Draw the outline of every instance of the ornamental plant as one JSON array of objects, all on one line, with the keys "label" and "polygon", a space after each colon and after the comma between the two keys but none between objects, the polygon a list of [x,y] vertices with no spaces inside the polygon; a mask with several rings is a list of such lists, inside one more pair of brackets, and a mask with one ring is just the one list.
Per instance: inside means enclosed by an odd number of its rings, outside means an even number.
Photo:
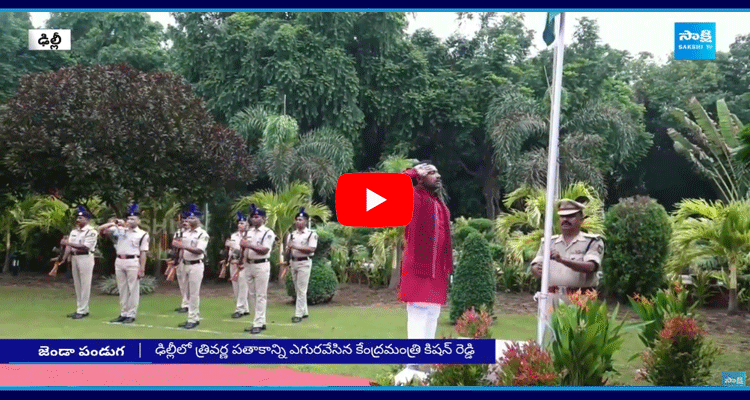
[{"label": "ornamental plant", "polygon": [[657,386],[706,386],[711,373],[711,368],[719,352],[718,348],[705,337],[705,333],[693,318],[685,316],[676,316],[668,319],[659,333],[658,338],[653,348],[647,348],[642,354],[641,358],[645,365],[643,378]]},{"label": "ornamental plant", "polygon": [[606,374],[617,373],[613,365],[613,355],[621,346],[624,341],[622,331],[625,321],[618,323],[616,318],[619,310],[619,304],[609,316],[606,304],[595,298],[597,292],[589,291],[584,294],[580,293],[576,296],[571,296],[571,304],[561,304],[551,317],[551,328],[554,336],[551,346],[554,367],[558,371],[562,371],[561,384],[565,386],[601,386],[607,383]]},{"label": "ornamental plant", "polygon": [[643,323],[641,330],[638,335],[642,343],[648,348],[653,348],[664,325],[666,319],[676,316],[683,316],[692,317],[697,303],[688,306],[688,292],[680,285],[675,285],[666,290],[663,289],[658,291],[655,296],[649,298],[636,294],[632,297],[629,297],[629,301],[633,310],[639,317]]},{"label": "ornamental plant", "polygon": [[454,327],[455,330],[460,336],[474,339],[485,338],[490,338],[491,336],[490,328],[493,321],[491,316],[486,312],[486,308],[482,305],[478,314],[473,307],[466,311],[457,321]]},{"label": "ornamental plant", "polygon": [[524,344],[514,343],[507,348],[504,352],[502,361],[493,367],[494,377],[491,379],[493,384],[497,386],[555,386],[560,384],[560,374],[556,372],[550,354],[539,346],[535,341],[530,340]]}]

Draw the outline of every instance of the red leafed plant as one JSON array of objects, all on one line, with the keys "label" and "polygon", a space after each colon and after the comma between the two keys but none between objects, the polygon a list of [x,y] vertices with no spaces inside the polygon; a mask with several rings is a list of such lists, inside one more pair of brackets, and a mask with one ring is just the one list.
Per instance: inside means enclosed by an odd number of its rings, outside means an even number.
[{"label": "red leafed plant", "polygon": [[494,367],[494,377],[492,380],[496,386],[555,386],[559,385],[560,379],[559,375],[555,370],[549,353],[539,347],[537,343],[531,340],[522,344],[515,343],[511,345],[505,350],[503,360]]},{"label": "red leafed plant", "polygon": [[491,336],[489,329],[493,322],[492,318],[483,308],[477,313],[473,306],[469,310],[465,311],[461,317],[457,320],[454,329],[461,336],[475,339],[488,338]]}]

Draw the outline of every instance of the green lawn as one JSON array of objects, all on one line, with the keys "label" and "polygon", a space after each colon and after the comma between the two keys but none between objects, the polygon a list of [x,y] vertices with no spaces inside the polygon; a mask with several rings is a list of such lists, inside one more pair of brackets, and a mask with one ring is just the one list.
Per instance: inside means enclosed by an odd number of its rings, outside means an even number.
[{"label": "green lawn", "polygon": [[[192,330],[185,330],[177,327],[187,316],[173,311],[180,301],[177,296],[158,293],[142,296],[137,322],[130,325],[108,324],[119,312],[118,297],[92,293],[89,317],[81,320],[72,320],[64,316],[74,311],[75,299],[73,289],[57,289],[4,286],[0,288],[0,338],[75,338],[172,339],[299,338],[364,339],[371,338],[404,338],[406,330],[405,310],[401,308],[353,307],[322,305],[310,307],[310,318],[299,324],[292,324],[290,320],[294,310],[291,304],[268,303],[267,315],[268,329],[261,335],[251,335],[243,331],[251,322],[250,316],[239,319],[229,318],[235,307],[231,298],[204,297],[201,301],[201,326]],[[534,315],[504,315],[500,314],[492,327],[493,338],[512,340],[526,340],[536,337],[536,320]],[[628,362],[629,357],[643,349],[634,332],[628,332],[623,347],[616,355],[615,368],[622,374],[614,379],[618,385],[643,385],[634,380],[635,370],[641,365],[639,360]],[[391,370],[391,365],[288,365],[297,370],[321,373],[331,373],[375,379]],[[725,348],[714,367],[714,383],[720,385],[721,371],[750,371],[750,359],[735,349]],[[445,308],[441,316],[437,337],[455,334],[447,321],[449,309]],[[271,365],[253,366],[271,368],[278,366]],[[729,337],[722,337],[724,342],[731,341]]]}]

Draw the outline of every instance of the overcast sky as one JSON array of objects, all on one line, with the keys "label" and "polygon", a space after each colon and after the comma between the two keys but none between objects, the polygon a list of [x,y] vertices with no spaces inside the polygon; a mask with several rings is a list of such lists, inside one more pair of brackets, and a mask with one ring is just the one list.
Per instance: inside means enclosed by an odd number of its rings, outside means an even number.
[{"label": "overcast sky", "polygon": [[[750,12],[666,12],[566,12],[566,43],[570,43],[578,19],[587,16],[598,21],[602,42],[607,43],[614,48],[629,51],[632,55],[644,51],[651,52],[654,56],[663,61],[674,48],[674,23],[679,22],[716,22],[716,51],[729,51],[729,45],[735,41],[736,36],[750,34]],[[417,12],[415,18],[409,17],[409,26],[406,32],[411,33],[420,28],[431,29],[439,38],[446,38],[457,31],[465,36],[471,36],[477,27],[479,21],[465,21],[460,28],[454,12]],[[525,19],[528,28],[535,30],[534,45],[537,50],[547,47],[541,38],[546,12],[527,12]],[[175,23],[168,12],[149,12],[152,18],[164,25]],[[39,29],[50,13],[32,13],[32,24]]]}]

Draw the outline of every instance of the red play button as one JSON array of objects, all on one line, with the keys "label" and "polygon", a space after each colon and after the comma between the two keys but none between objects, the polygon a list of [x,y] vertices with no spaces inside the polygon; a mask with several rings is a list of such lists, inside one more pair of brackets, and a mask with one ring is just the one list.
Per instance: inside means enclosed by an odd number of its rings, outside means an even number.
[{"label": "red play button", "polygon": [[413,191],[411,178],[404,174],[396,173],[350,173],[339,177],[336,190],[336,210],[338,222],[343,225],[365,227],[381,227],[404,226],[410,222],[413,209]]}]

